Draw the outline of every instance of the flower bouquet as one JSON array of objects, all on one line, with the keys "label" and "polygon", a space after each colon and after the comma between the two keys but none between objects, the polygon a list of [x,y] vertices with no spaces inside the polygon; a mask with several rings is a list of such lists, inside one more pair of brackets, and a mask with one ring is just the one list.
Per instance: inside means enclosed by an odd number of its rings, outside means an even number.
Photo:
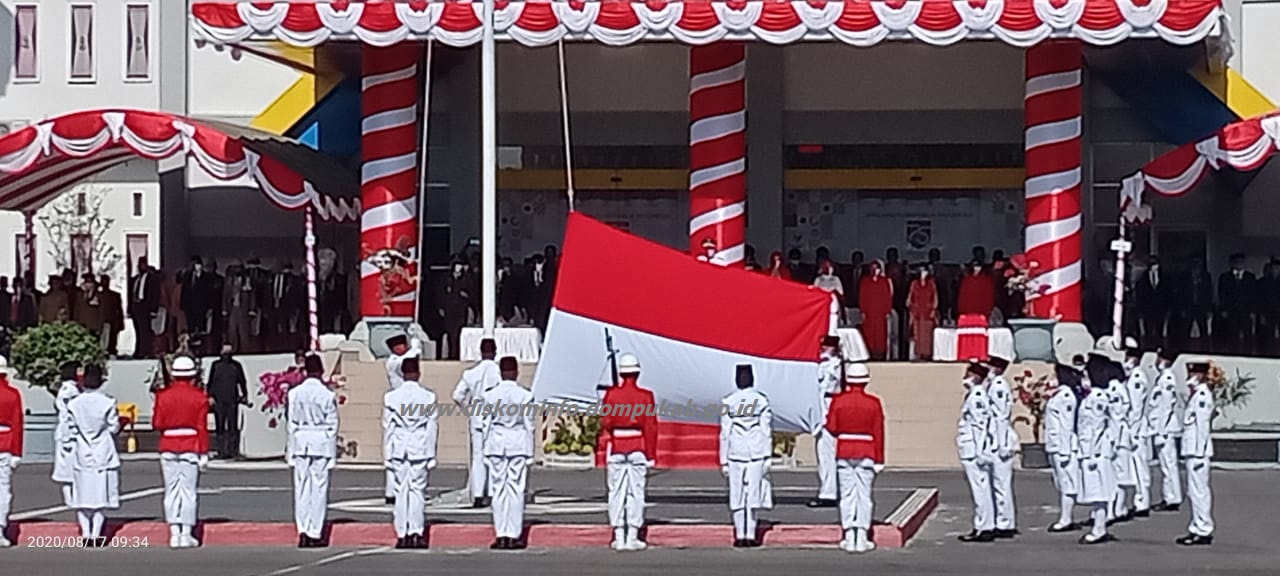
[{"label": "flower bouquet", "polygon": [[[302,370],[296,367],[292,367],[283,371],[277,372],[267,372],[261,375],[258,395],[264,398],[260,407],[261,411],[271,416],[267,423],[268,428],[275,428],[279,426],[279,415],[283,414],[287,406],[289,390],[298,385],[306,378]],[[341,392],[346,388],[347,378],[341,374],[331,374],[325,383],[338,394],[338,404],[346,404],[347,396]]]},{"label": "flower bouquet", "polygon": [[1025,300],[1024,309],[1024,314],[1030,315],[1031,302],[1047,293],[1051,286],[1038,280],[1037,277],[1040,273],[1040,265],[1038,261],[1030,260],[1023,254],[1010,256],[1010,266],[1004,269],[1005,286],[1010,294],[1022,294]]},{"label": "flower bouquet", "polygon": [[1215,404],[1213,415],[1214,421],[1227,408],[1241,408],[1248,404],[1253,390],[1256,377],[1249,373],[1243,373],[1237,368],[1233,377],[1229,376],[1224,368],[1216,362],[1209,361],[1209,372],[1206,376],[1205,382],[1213,393]]}]

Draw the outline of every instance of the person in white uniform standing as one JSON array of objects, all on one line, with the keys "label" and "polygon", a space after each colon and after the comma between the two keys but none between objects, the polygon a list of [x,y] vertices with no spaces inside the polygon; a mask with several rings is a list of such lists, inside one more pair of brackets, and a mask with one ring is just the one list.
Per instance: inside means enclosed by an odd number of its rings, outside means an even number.
[{"label": "person in white uniform standing", "polygon": [[397,490],[393,515],[394,528],[397,534],[396,548],[406,549],[425,548],[427,544],[425,537],[425,499],[430,469],[435,468],[438,436],[438,412],[430,408],[436,403],[436,394],[420,384],[421,373],[418,358],[406,358],[400,367],[405,380],[400,386],[385,393],[384,398],[383,426],[389,442],[386,448],[390,470],[395,474]]},{"label": "person in white uniform standing", "polygon": [[837,502],[836,440],[832,433],[823,427],[833,398],[842,388],[842,367],[844,362],[841,353],[839,336],[828,335],[823,337],[821,344],[820,360],[818,366],[818,386],[822,396],[822,419],[815,434],[815,449],[818,466],[819,490],[817,497],[806,504],[812,508],[835,507]]},{"label": "person in white uniform standing", "polygon": [[104,547],[106,539],[101,536],[105,520],[105,510],[119,509],[119,476],[120,460],[116,449],[115,435],[121,428],[116,400],[101,389],[105,383],[102,368],[96,364],[84,367],[83,385],[84,391],[68,403],[70,433],[75,443],[72,454],[73,472],[71,507],[76,509],[85,547]]},{"label": "person in white uniform standing", "polygon": [[1078,529],[1073,520],[1075,501],[1079,493],[1079,464],[1077,456],[1078,442],[1076,432],[1077,410],[1080,400],[1084,393],[1082,386],[1082,374],[1072,366],[1060,365],[1055,366],[1056,387],[1046,404],[1043,422],[1044,428],[1045,450],[1050,462],[1054,484],[1059,494],[1060,515],[1057,521],[1047,529],[1052,533],[1068,532]]},{"label": "person in white uniform standing", "polygon": [[743,364],[736,367],[736,390],[723,398],[723,406],[756,406],[755,410],[740,414],[734,412],[720,415],[720,465],[728,483],[729,505],[735,527],[734,547],[759,547],[761,543],[757,536],[756,510],[771,508],[772,498],[765,480],[772,455],[772,413],[767,396],[754,388],[754,375],[751,365]]},{"label": "person in white uniform standing", "polygon": [[996,444],[996,457],[992,464],[992,478],[991,483],[996,514],[994,536],[1001,539],[1010,539],[1018,534],[1016,527],[1016,510],[1013,488],[1014,455],[1020,450],[1019,439],[1012,426],[1012,409],[1013,401],[1011,389],[1004,374],[1010,364],[1010,360],[997,356],[991,356],[989,360],[990,372],[987,382],[987,393],[991,408],[991,434]]},{"label": "person in white uniform standing", "polygon": [[1158,461],[1162,479],[1162,501],[1151,508],[1158,512],[1178,511],[1183,500],[1178,462],[1178,440],[1181,435],[1182,419],[1178,409],[1178,382],[1172,366],[1178,352],[1162,348],[1157,355],[1158,376],[1149,397],[1146,413],[1147,429],[1151,436],[1152,449]]},{"label": "person in white uniform standing", "polygon": [[958,538],[963,542],[992,542],[995,538],[995,504],[991,486],[992,466],[996,456],[996,442],[992,435],[991,408],[984,384],[989,372],[988,368],[973,360],[967,368],[964,381],[967,392],[962,405],[962,413],[958,422],[956,440],[958,453],[974,502],[973,531]]},{"label": "person in white uniform standing", "polygon": [[57,421],[54,434],[54,463],[51,477],[54,482],[60,484],[65,506],[71,506],[71,487],[74,477],[74,464],[72,455],[75,447],[75,439],[71,433],[70,413],[67,409],[68,403],[82,392],[79,381],[82,377],[80,363],[72,361],[64,363],[60,368],[61,383],[55,399],[55,406],[57,414]]},{"label": "person in white uniform standing", "polygon": [[535,427],[532,393],[518,384],[519,369],[516,357],[506,356],[499,361],[501,382],[482,396],[484,420],[484,450],[490,483],[491,507],[496,539],[489,548],[504,550],[524,549],[527,545],[523,538],[523,518],[528,466],[533,456],[533,439]]},{"label": "person in white uniform standing", "polygon": [[6,538],[12,499],[12,473],[18,467],[23,455],[24,425],[24,412],[21,392],[11,385],[8,378],[8,366],[7,359],[0,355],[0,548],[9,547],[12,543]]},{"label": "person in white uniform standing", "polygon": [[1126,342],[1126,352],[1123,366],[1127,377],[1125,385],[1128,409],[1126,416],[1128,430],[1131,438],[1130,466],[1133,470],[1132,505],[1131,517],[1150,517],[1150,463],[1152,455],[1151,438],[1146,417],[1147,397],[1150,386],[1146,372],[1140,365],[1143,354],[1136,340],[1129,338]]},{"label": "person in white uniform standing", "polygon": [[1191,518],[1188,534],[1178,539],[1177,543],[1186,546],[1211,545],[1213,540],[1214,524],[1212,514],[1212,492],[1210,484],[1210,460],[1215,455],[1211,434],[1211,425],[1215,407],[1214,396],[1206,380],[1210,367],[1208,362],[1193,362],[1187,364],[1188,380],[1190,395],[1187,401],[1182,430],[1181,453],[1185,463],[1187,478],[1187,495],[1191,509]]},{"label": "person in white uniform standing", "polygon": [[1110,512],[1115,499],[1116,486],[1115,449],[1115,420],[1109,413],[1112,405],[1108,396],[1108,389],[1113,385],[1119,386],[1124,371],[1113,369],[1111,361],[1104,356],[1091,354],[1086,366],[1085,395],[1078,409],[1077,433],[1080,455],[1081,482],[1077,503],[1090,507],[1092,530],[1080,539],[1080,544],[1093,545],[1115,540],[1106,530]]},{"label": "person in white uniform standing", "polygon": [[[390,354],[385,363],[389,387],[393,390],[399,387],[404,381],[402,370],[402,363],[408,358],[419,358],[421,354],[421,343],[419,339],[415,338],[410,341],[406,334],[398,334],[389,338],[385,342]],[[389,440],[385,435],[384,429],[383,447],[384,451],[384,464],[386,468],[384,499],[387,504],[394,504],[397,491],[396,478],[387,460],[386,450]]]},{"label": "person in white uniform standing", "polygon": [[484,419],[480,413],[474,411],[473,405],[479,402],[485,393],[498,385],[501,380],[500,370],[495,360],[497,352],[496,341],[491,338],[484,338],[480,344],[481,360],[474,366],[464,371],[452,394],[452,400],[468,414],[469,440],[471,456],[468,479],[468,483],[473,502],[473,507],[480,508],[490,505],[490,499],[488,495],[488,478],[483,449]]},{"label": "person in white uniform standing", "polygon": [[[1117,381],[1108,383],[1106,393],[1110,406],[1108,413],[1112,421],[1113,438],[1115,445],[1115,457],[1112,464],[1115,469],[1116,490],[1109,514],[1109,520],[1114,523],[1130,521],[1133,516],[1133,510],[1129,505],[1128,494],[1136,491],[1137,481],[1133,463],[1136,446],[1133,433],[1129,424],[1130,400],[1126,385],[1127,379],[1126,372],[1122,365],[1118,375],[1108,372]],[[1093,385],[1098,388],[1099,383],[1094,380]],[[1113,362],[1108,359],[1109,367]]]},{"label": "person in white uniform standing", "polygon": [[338,405],[335,393],[323,383],[324,366],[320,357],[313,354],[306,357],[304,365],[306,380],[289,390],[287,400],[288,435],[287,458],[293,470],[295,521],[299,535],[298,548],[316,548],[328,546],[323,537],[328,500],[328,490],[331,471],[336,464],[336,442],[339,425]]}]

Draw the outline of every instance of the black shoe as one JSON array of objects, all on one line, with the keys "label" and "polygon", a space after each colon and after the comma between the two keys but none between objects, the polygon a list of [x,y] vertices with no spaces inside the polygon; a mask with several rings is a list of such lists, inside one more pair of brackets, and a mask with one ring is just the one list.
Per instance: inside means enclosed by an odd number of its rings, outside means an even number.
[{"label": "black shoe", "polygon": [[733,545],[734,548],[741,548],[746,547],[745,543],[746,541],[745,539],[741,539],[739,538],[740,539],[735,539]]},{"label": "black shoe", "polygon": [[495,541],[488,547],[492,550],[500,550],[505,549],[505,538],[500,537],[495,539]]},{"label": "black shoe", "polygon": [[480,499],[481,503],[481,507],[490,507],[492,502],[491,498],[486,496]]},{"label": "black shoe", "polygon": [[299,534],[298,542],[297,547],[300,548],[309,548],[309,538],[304,534]]},{"label": "black shoe", "polygon": [[745,547],[752,548],[762,547],[762,541],[757,538],[753,539],[749,539],[745,541]]},{"label": "black shoe", "polygon": [[1142,510],[1133,512],[1131,516],[1135,518],[1150,518],[1150,509],[1146,510]]},{"label": "black shoe", "polygon": [[1047,532],[1052,533],[1057,533],[1074,532],[1080,529],[1079,524],[1071,523],[1064,526],[1059,526],[1056,524],[1050,526],[1047,530]]},{"label": "black shoe", "polygon": [[1187,546],[1198,546],[1202,545],[1207,546],[1212,544],[1213,536],[1204,536],[1189,534],[1176,540],[1175,542],[1180,545]]},{"label": "black shoe", "polygon": [[396,549],[405,549],[409,548],[408,541],[408,537],[402,537],[397,539],[397,541],[394,547]]},{"label": "black shoe", "polygon": [[838,501],[830,499],[815,498],[807,502],[806,506],[810,508],[830,508],[838,506]]},{"label": "black shoe", "polygon": [[1093,538],[1092,534],[1086,534],[1080,538],[1079,543],[1083,545],[1094,545],[1114,541],[1116,538],[1109,533],[1095,539]]},{"label": "black shoe", "polygon": [[486,507],[486,505],[483,498],[474,498],[472,506],[474,508],[482,508]]},{"label": "black shoe", "polygon": [[1180,507],[1180,503],[1170,504],[1163,501],[1155,505],[1150,509],[1157,512],[1174,512],[1178,511]]},{"label": "black shoe", "polygon": [[963,535],[958,538],[960,542],[971,543],[977,542],[979,543],[992,542],[996,539],[993,531],[974,531],[968,534]]},{"label": "black shoe", "polygon": [[1012,539],[1019,534],[1018,530],[1014,529],[998,529],[993,532],[995,539]]},{"label": "black shoe", "polygon": [[508,549],[513,550],[522,550],[527,548],[527,544],[524,540],[517,538],[511,538],[507,540],[509,542]]},{"label": "black shoe", "polygon": [[396,499],[394,496],[384,497],[385,504],[391,505],[395,505]]},{"label": "black shoe", "polygon": [[415,549],[427,549],[428,545],[424,534],[417,534],[410,536],[411,542],[411,547]]}]

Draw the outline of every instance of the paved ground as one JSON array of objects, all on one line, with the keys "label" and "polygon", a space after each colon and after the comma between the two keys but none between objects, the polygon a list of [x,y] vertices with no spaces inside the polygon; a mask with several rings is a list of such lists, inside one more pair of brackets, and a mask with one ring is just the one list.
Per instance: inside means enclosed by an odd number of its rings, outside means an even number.
[{"label": "paved ground", "polygon": [[[496,553],[485,550],[402,552],[378,548],[317,550],[216,548],[176,552],[161,548],[100,550],[17,549],[0,551],[3,574],[58,575],[69,569],[92,570],[95,576],[130,576],[143,573],[195,576],[276,576],[294,574],[379,576],[413,572],[486,574],[515,569],[523,576],[557,576],[571,570],[586,574],[607,573],[625,576],[659,573],[740,576],[744,573],[846,574],[862,568],[904,574],[988,575],[993,574],[1157,574],[1270,575],[1280,573],[1280,548],[1274,545],[1280,530],[1280,501],[1274,497],[1280,476],[1277,472],[1214,471],[1217,540],[1212,548],[1180,549],[1170,542],[1185,531],[1187,512],[1159,515],[1112,528],[1121,541],[1096,548],[1075,545],[1075,535],[1049,535],[1042,530],[1055,518],[1053,489],[1047,474],[1025,471],[1018,474],[1016,490],[1023,536],[1013,542],[978,545],[961,545],[954,537],[968,529],[970,508],[960,472],[888,472],[877,481],[878,517],[887,514],[895,493],[918,486],[937,486],[942,493],[939,509],[907,548],[854,557],[828,549],[689,550],[655,549],[641,554],[619,555],[603,550],[532,550],[519,553]],[[216,492],[204,496],[201,517],[288,519],[291,515],[286,472],[211,471],[201,485]],[[656,475],[652,518],[669,521],[727,521],[717,472],[670,472]],[[779,486],[779,507],[763,517],[778,522],[835,522],[835,511],[802,508],[814,485],[813,472],[777,473],[774,480]],[[564,506],[586,506],[603,497],[602,473],[534,471],[534,484],[545,496],[571,498]],[[50,486],[38,493],[47,476],[34,466],[18,472],[16,513],[57,505],[57,496]],[[343,471],[338,476],[333,499],[377,500],[379,472]],[[130,463],[123,482],[126,493],[158,485],[158,464]],[[158,496],[146,494],[128,502],[121,515],[155,519],[161,510]],[[540,516],[551,521],[602,522],[603,512]],[[435,513],[434,521],[486,521],[486,515]],[[433,477],[449,487],[461,486],[462,471],[444,470]],[[376,520],[378,512],[344,512],[339,502],[334,516]],[[35,515],[69,519],[63,511]]]}]

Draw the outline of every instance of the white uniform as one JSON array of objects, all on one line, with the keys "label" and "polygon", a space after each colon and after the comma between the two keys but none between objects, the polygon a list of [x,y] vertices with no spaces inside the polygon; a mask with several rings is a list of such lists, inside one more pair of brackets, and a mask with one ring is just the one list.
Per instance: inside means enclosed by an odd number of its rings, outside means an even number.
[{"label": "white uniform", "polygon": [[336,394],[317,378],[308,378],[288,392],[288,431],[287,460],[293,468],[295,520],[298,532],[314,539],[321,539],[327,508],[330,473],[336,463],[336,442],[339,423]]},{"label": "white uniform", "polygon": [[1045,408],[1044,425],[1045,451],[1049,458],[1055,486],[1060,496],[1060,515],[1057,524],[1064,527],[1073,523],[1072,514],[1076,496],[1080,493],[1079,464],[1077,454],[1076,422],[1078,403],[1075,393],[1067,386],[1060,386],[1048,400]]},{"label": "white uniform", "polygon": [[1129,398],[1124,382],[1113,380],[1106,391],[1106,396],[1109,403],[1108,413],[1111,420],[1115,450],[1113,465],[1115,471],[1116,489],[1110,511],[1110,518],[1117,518],[1127,514],[1126,492],[1136,487],[1136,476],[1133,464],[1133,454],[1135,450],[1134,438],[1128,422]]},{"label": "white uniform", "polygon": [[119,508],[119,476],[120,460],[116,449],[114,436],[119,430],[119,415],[115,399],[101,390],[87,390],[67,403],[69,429],[74,445],[71,456],[72,474],[71,507],[78,510],[82,536],[86,538],[99,538],[105,519],[101,510]]},{"label": "white uniform", "polygon": [[1100,537],[1106,534],[1106,521],[1117,490],[1115,460],[1115,424],[1109,413],[1111,405],[1106,390],[1092,390],[1081,402],[1078,408],[1077,432],[1080,454],[1081,481],[1077,502],[1091,507],[1091,516],[1093,520],[1093,537]]},{"label": "white uniform", "polygon": [[496,537],[519,539],[523,532],[523,518],[528,464],[533,455],[533,438],[535,431],[534,411],[530,408],[533,395],[514,381],[503,380],[497,386],[483,394],[482,399],[488,412],[484,417],[484,435],[483,450],[488,468],[489,490],[492,500],[491,506]]},{"label": "white uniform", "polygon": [[1181,421],[1177,408],[1177,379],[1172,368],[1165,368],[1159,374],[1149,397],[1146,413],[1146,431],[1151,434],[1150,441],[1154,452],[1158,460],[1162,477],[1162,492],[1163,502],[1168,505],[1180,505],[1182,501],[1182,494],[1178,463],[1178,438],[1181,434]]},{"label": "white uniform", "polygon": [[[404,381],[401,369],[404,360],[408,358],[419,358],[421,354],[421,342],[415,338],[411,340],[410,348],[402,355],[391,354],[386,361],[385,365],[389,386],[393,390],[399,387]],[[384,497],[389,498],[394,498],[397,491],[396,478],[388,463],[386,470],[384,489]],[[389,458],[386,454],[389,441],[385,434],[384,428],[383,446],[384,454],[384,465]]]},{"label": "white uniform", "polygon": [[[500,369],[494,360],[483,360],[474,366],[464,371],[452,394],[452,400],[461,408],[468,410],[483,397],[484,393],[496,387],[501,380]],[[468,416],[470,449],[471,456],[468,480],[472,499],[483,498],[487,494],[488,480],[483,449],[484,429],[484,419],[480,414]]]},{"label": "white uniform", "polygon": [[1187,475],[1187,494],[1191,507],[1190,533],[1199,536],[1212,536],[1214,529],[1212,514],[1212,494],[1210,486],[1210,460],[1215,455],[1211,435],[1211,423],[1215,407],[1213,394],[1207,384],[1196,378],[1193,382],[1193,391],[1187,402],[1182,429],[1181,447]]},{"label": "white uniform", "polygon": [[54,464],[51,477],[54,482],[61,484],[64,502],[67,506],[71,506],[71,484],[73,480],[74,465],[71,456],[75,445],[75,441],[71,431],[70,415],[67,409],[67,404],[81,393],[75,381],[63,381],[56,396],[55,403],[58,419],[54,434]]},{"label": "white uniform", "polygon": [[721,414],[720,419],[719,460],[728,480],[729,500],[728,504],[734,519],[736,539],[754,540],[756,536],[756,525],[755,508],[772,509],[771,488],[765,481],[772,454],[772,413],[767,396],[753,388],[739,389],[725,397],[722,402],[727,406],[748,405],[758,405],[757,410],[750,414]]},{"label": "white uniform", "polygon": [[397,491],[393,515],[394,526],[398,537],[403,538],[410,535],[424,535],[425,527],[424,512],[429,470],[435,467],[438,435],[438,413],[434,410],[418,410],[411,414],[401,408],[405,406],[430,407],[437,401],[435,393],[421,386],[418,382],[407,381],[384,395],[384,407],[383,420],[384,434],[389,440],[385,449],[389,467],[396,479]]},{"label": "white uniform", "polygon": [[1150,506],[1150,464],[1152,453],[1150,438],[1151,436],[1146,418],[1146,411],[1149,383],[1145,370],[1136,366],[1131,369],[1125,388],[1128,399],[1128,409],[1126,420],[1132,440],[1130,458],[1134,484],[1133,508],[1139,512],[1147,511]]},{"label": "white uniform", "polygon": [[1013,400],[1010,388],[1004,376],[994,374],[989,378],[987,392],[991,408],[991,434],[996,443],[996,457],[992,464],[992,476],[991,483],[995,507],[995,529],[1000,530],[1016,530],[1016,509],[1013,492],[1013,480],[1014,454],[1020,450],[1019,439],[1012,426],[1011,418]]},{"label": "white uniform", "polygon": [[[820,427],[815,436],[816,459],[818,464],[819,486],[818,498],[822,500],[835,500],[837,495],[836,445],[835,436],[824,428]],[[840,391],[841,381],[841,367],[843,360],[838,356],[824,359],[819,363],[818,385],[823,396],[822,401],[823,409],[821,423],[825,423],[833,396]]]},{"label": "white uniform", "polygon": [[974,530],[978,532],[992,531],[995,526],[995,508],[991,482],[992,465],[996,457],[996,442],[992,435],[991,408],[986,391],[980,383],[975,383],[968,391],[963,402],[962,413],[958,423],[956,440],[959,457],[974,500]]}]

